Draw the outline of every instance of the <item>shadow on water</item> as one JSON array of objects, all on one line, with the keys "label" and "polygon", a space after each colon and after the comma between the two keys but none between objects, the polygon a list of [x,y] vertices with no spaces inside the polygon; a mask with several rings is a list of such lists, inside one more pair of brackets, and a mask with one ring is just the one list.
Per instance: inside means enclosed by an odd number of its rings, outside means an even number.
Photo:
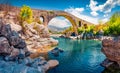
[{"label": "shadow on water", "polygon": [[106,67],[102,73],[120,73],[120,68],[117,63],[114,63],[114,64],[107,68]]},{"label": "shadow on water", "polygon": [[104,54],[101,51],[101,41],[89,40],[74,40],[62,38],[54,38],[57,39],[59,41],[59,45],[56,47],[58,47],[64,50],[63,54],[62,52],[58,57],[56,57],[49,53],[48,56],[49,59],[55,59],[59,61],[61,63],[58,66],[48,71],[48,73],[97,73],[95,72],[99,73],[103,73],[101,72],[105,69],[104,68],[100,66],[100,64],[105,58]]}]

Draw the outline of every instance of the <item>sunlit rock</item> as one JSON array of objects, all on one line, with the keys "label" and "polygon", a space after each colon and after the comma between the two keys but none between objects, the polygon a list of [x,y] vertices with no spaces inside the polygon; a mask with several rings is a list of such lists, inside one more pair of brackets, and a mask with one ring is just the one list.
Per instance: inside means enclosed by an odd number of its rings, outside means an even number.
[{"label": "sunlit rock", "polygon": [[106,55],[107,59],[111,60],[109,61],[117,62],[118,65],[120,65],[120,41],[119,43],[120,39],[115,40],[105,39],[102,41],[102,47],[103,45],[102,50],[102,52]]},{"label": "sunlit rock", "polygon": [[7,39],[4,37],[0,37],[0,54],[10,54],[12,50]]},{"label": "sunlit rock", "polygon": [[57,60],[50,60],[47,62],[50,68],[52,68],[60,64],[59,63]]}]

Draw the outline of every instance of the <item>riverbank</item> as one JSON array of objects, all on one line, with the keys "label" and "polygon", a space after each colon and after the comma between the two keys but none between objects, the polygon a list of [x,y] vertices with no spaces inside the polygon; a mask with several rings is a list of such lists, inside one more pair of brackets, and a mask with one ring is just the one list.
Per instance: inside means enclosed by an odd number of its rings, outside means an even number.
[{"label": "riverbank", "polygon": [[[10,23],[12,22],[14,23],[10,18],[11,22],[8,21],[4,19],[1,19],[0,22],[0,73],[22,73],[20,72],[29,73],[44,73],[49,69],[57,66],[60,63],[56,60],[49,60],[47,61],[42,54],[43,52],[44,54],[46,53],[50,50],[52,50],[48,47],[54,46],[58,44],[58,41],[53,39],[49,37],[47,33],[45,33],[47,29],[42,25],[39,26],[45,29],[44,30],[42,29],[44,33],[43,33],[40,37],[38,33],[36,34],[33,32],[39,32],[31,29],[32,24],[29,26],[31,27],[26,30],[27,34],[23,35],[22,30],[20,25]],[[15,28],[19,28],[20,29],[15,29]]]},{"label": "riverbank", "polygon": [[[81,35],[75,36],[66,36],[62,34],[52,34],[49,36],[53,37],[57,37],[68,38],[74,40],[80,40],[78,39],[83,40],[85,39],[82,39]],[[98,37],[86,39],[84,40],[90,40],[88,39],[94,40],[98,40],[103,41],[101,40],[107,39],[112,40],[110,39],[115,39],[117,37],[107,36],[102,36]]]},{"label": "riverbank", "polygon": [[102,42],[102,51],[106,56],[107,57],[105,61],[104,59],[104,63],[103,61],[102,65],[107,68],[112,65],[116,65],[117,68],[120,69],[120,37],[116,37],[113,39],[104,39]]},{"label": "riverbank", "polygon": [[52,34],[51,32],[50,36],[53,37],[59,37],[63,34]]}]

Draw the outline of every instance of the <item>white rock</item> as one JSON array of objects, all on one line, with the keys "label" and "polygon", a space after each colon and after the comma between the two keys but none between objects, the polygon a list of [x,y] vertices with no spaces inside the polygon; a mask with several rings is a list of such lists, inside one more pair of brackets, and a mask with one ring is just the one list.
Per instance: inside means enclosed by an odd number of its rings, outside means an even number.
[{"label": "white rock", "polygon": [[59,63],[57,60],[50,60],[47,62],[50,68],[52,68],[60,64]]}]

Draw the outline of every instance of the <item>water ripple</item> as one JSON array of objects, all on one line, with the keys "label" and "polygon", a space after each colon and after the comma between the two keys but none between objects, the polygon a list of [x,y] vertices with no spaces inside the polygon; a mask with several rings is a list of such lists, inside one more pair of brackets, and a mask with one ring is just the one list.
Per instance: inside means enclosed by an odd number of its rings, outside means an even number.
[{"label": "water ripple", "polygon": [[61,38],[57,38],[58,41],[59,39],[59,43],[58,47],[63,49],[66,52],[61,53],[58,57],[55,57],[51,54],[49,54],[49,59],[57,59],[60,63],[60,65],[55,68],[52,69],[47,72],[49,73],[100,73],[102,72],[104,68],[100,66],[100,64],[105,58],[105,57],[101,51],[101,43],[100,41],[88,40],[79,40],[75,41],[74,39],[74,41],[67,39]]}]

